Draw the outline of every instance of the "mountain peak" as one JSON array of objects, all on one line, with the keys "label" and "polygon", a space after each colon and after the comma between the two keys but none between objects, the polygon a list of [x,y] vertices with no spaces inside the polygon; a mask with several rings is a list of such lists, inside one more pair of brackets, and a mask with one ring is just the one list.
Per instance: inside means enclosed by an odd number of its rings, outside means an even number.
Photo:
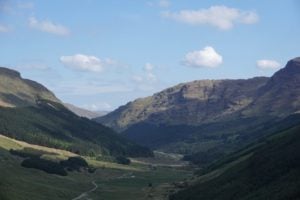
[{"label": "mountain peak", "polygon": [[296,57],[296,58],[289,60],[291,61],[300,63],[300,57]]},{"label": "mountain peak", "polygon": [[297,57],[288,61],[285,67],[281,69],[273,75],[270,81],[271,82],[277,81],[279,84],[283,83],[287,84],[288,83],[300,83],[300,57]]},{"label": "mountain peak", "polygon": [[56,102],[60,102],[60,100],[56,98],[54,94],[44,86],[34,81],[27,79],[23,79],[18,71],[13,70],[5,67],[0,67],[0,106],[9,107],[21,106],[34,105],[36,104],[36,100],[44,99]]},{"label": "mountain peak", "polygon": [[295,70],[298,72],[300,72],[300,57],[295,57],[297,58],[292,59],[289,61],[288,62],[285,68],[289,70],[291,70],[295,72]]},{"label": "mountain peak", "polygon": [[21,76],[19,72],[9,68],[4,67],[0,67],[0,75],[5,75],[7,76],[20,78]]}]

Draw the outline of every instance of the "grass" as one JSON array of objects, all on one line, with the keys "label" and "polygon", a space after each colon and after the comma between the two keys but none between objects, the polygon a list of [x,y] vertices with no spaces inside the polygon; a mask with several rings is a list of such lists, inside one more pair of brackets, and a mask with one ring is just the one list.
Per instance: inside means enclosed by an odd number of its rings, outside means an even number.
[{"label": "grass", "polygon": [[[131,200],[154,199],[166,199],[167,191],[170,187],[170,183],[185,179],[191,175],[187,171],[171,168],[159,167],[155,170],[141,171],[131,172],[123,174],[123,172],[116,174],[105,179],[95,179],[97,184],[99,184],[100,189],[96,191],[90,196],[94,199],[99,199],[120,200],[118,199],[127,200]],[[150,188],[149,185],[153,185]]]},{"label": "grass", "polygon": [[[80,172],[70,172],[69,175],[64,177],[55,175],[51,175],[39,170],[23,168],[20,165],[23,159],[17,156],[14,156],[9,153],[9,149],[20,149],[29,148],[33,151],[44,152],[42,157],[47,159],[56,160],[66,159],[74,154],[66,151],[51,148],[47,148],[37,145],[33,145],[0,135],[0,200],[61,200],[72,199],[78,196],[82,193],[91,189],[94,187],[92,183],[94,181],[98,186],[97,190],[89,194],[89,198],[95,199],[101,199],[116,200],[120,199],[124,200],[160,199],[166,199],[166,195],[170,187],[169,183],[181,180],[191,175],[188,171],[176,168],[158,167],[154,169],[146,165],[139,163],[133,163],[127,166],[109,162],[99,161],[91,157],[85,157],[88,163],[97,169],[95,173]],[[148,187],[150,182],[154,187]]]},{"label": "grass", "polygon": [[172,200],[209,199],[209,200],[250,199],[261,200],[266,199],[279,200],[292,199],[300,199],[300,155],[299,151],[300,143],[300,125],[292,127],[265,138],[241,151],[237,152],[221,161],[214,164],[196,180],[192,186],[179,192],[171,197]]}]

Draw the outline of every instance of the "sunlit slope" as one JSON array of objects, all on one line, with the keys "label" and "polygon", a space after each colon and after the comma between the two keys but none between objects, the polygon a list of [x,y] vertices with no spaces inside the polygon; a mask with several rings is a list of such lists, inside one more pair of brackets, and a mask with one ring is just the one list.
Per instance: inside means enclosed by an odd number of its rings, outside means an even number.
[{"label": "sunlit slope", "polygon": [[55,96],[52,92],[42,85],[34,81],[22,78],[19,72],[6,68],[0,66],[0,106],[8,107],[23,106],[34,105],[38,99],[44,99],[56,102],[61,102]]},{"label": "sunlit slope", "polygon": [[[130,165],[122,165],[104,161],[100,161],[91,157],[84,157],[90,166],[94,167],[97,170],[91,174],[86,171],[76,172],[68,172],[68,176],[61,176],[50,174],[40,170],[21,167],[21,162],[25,159],[8,152],[12,149],[19,150],[30,150],[31,152],[42,153],[41,158],[58,162],[77,155],[68,151],[50,148],[37,145],[33,145],[25,142],[16,140],[0,135],[0,200],[54,200],[70,200],[94,188],[94,183],[98,186],[96,190],[88,194],[86,198],[97,199],[99,198],[115,200],[140,200],[152,197],[156,199],[165,199],[170,187],[169,182],[178,181],[190,176],[190,172],[184,170],[173,168],[166,168],[158,167],[154,170],[145,165],[134,163]],[[148,187],[150,182],[153,187]]]}]

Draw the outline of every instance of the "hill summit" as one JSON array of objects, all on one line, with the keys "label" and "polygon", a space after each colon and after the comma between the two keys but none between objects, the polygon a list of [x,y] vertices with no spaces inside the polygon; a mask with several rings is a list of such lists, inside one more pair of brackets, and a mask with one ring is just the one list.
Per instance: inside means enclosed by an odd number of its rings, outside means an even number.
[{"label": "hill summit", "polygon": [[263,135],[260,131],[267,124],[271,124],[292,114],[300,112],[300,58],[294,58],[287,63],[285,67],[281,69],[271,77],[257,77],[249,79],[226,80],[198,80],[177,85],[164,90],[148,97],[135,100],[102,117],[94,119],[124,134],[134,141],[152,148],[166,151],[186,154],[197,151],[222,153],[228,151],[229,149],[233,150],[244,144]]},{"label": "hill summit", "polygon": [[42,85],[34,81],[22,78],[19,72],[5,67],[0,67],[0,106],[7,107],[27,106],[36,104],[36,101],[42,99],[49,100],[55,102],[61,102],[52,92]]}]

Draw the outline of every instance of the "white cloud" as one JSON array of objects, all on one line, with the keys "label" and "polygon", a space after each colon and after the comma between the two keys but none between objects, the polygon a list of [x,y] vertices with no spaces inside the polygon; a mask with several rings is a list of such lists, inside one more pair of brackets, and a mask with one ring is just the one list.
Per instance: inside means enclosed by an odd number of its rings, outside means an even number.
[{"label": "white cloud", "polygon": [[150,63],[146,63],[143,69],[144,69],[145,73],[141,75],[134,75],[132,78],[132,80],[138,83],[149,84],[153,83],[157,81],[157,77],[154,73],[154,71],[153,73],[154,67],[155,66]]},{"label": "white cloud", "polygon": [[163,8],[166,8],[170,6],[171,4],[172,3],[168,0],[159,0],[158,5]]},{"label": "white cloud", "polygon": [[69,35],[70,33],[69,29],[64,26],[60,25],[61,24],[56,24],[48,20],[42,21],[40,21],[33,17],[30,17],[29,20],[29,27],[31,27],[31,28],[45,32],[54,34],[64,36]]},{"label": "white cloud", "polygon": [[141,90],[146,91],[153,90],[155,85],[158,83],[158,79],[155,73],[154,72],[154,65],[150,63],[146,63],[144,67],[143,66],[144,73],[142,74],[132,76],[132,79],[134,83],[136,83],[137,88]]},{"label": "white cloud", "polygon": [[281,65],[280,63],[274,60],[273,60],[261,59],[263,60],[258,60],[257,63],[256,62],[258,68],[261,69],[276,69],[280,67]]},{"label": "white cloud", "polygon": [[113,60],[108,58],[103,60],[91,55],[75,54],[77,55],[67,56],[62,56],[60,57],[60,61],[67,67],[77,70],[86,71],[98,72],[102,72],[106,66],[110,66],[115,64],[116,62]]},{"label": "white cloud", "polygon": [[221,63],[222,65],[223,60],[222,56],[216,52],[214,48],[210,46],[208,46],[203,49],[198,51],[195,51],[187,53],[183,62],[183,64],[190,67],[194,67],[198,68],[203,67],[213,68],[219,66]]},{"label": "white cloud", "polygon": [[6,33],[10,31],[10,28],[8,26],[2,25],[0,23],[0,33]]},{"label": "white cloud", "polygon": [[148,72],[152,71],[154,68],[154,66],[150,63],[146,63],[144,67],[144,70]]},{"label": "white cloud", "polygon": [[224,6],[212,6],[208,9],[192,10],[182,10],[178,12],[172,12],[168,11],[162,13],[162,16],[170,19],[192,25],[209,25],[217,28],[221,30],[226,30],[231,29],[234,25],[239,23],[244,24],[253,24],[257,22],[259,18],[255,11],[243,11],[235,8],[231,8]]},{"label": "white cloud", "polygon": [[150,82],[156,82],[157,81],[157,77],[154,73],[150,72],[146,74],[146,80]]},{"label": "white cloud", "polygon": [[85,104],[80,107],[82,107],[88,110],[93,111],[111,111],[113,107],[108,103],[106,102],[96,102],[98,103],[89,104]]}]

